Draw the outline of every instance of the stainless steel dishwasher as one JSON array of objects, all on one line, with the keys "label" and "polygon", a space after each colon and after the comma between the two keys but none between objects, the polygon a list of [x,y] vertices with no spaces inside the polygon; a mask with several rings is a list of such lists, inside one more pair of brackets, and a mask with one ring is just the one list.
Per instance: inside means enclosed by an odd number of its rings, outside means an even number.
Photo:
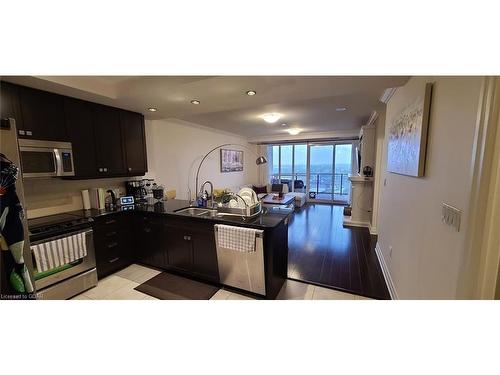
[{"label": "stainless steel dishwasher", "polygon": [[255,230],[255,251],[251,252],[242,252],[225,248],[219,245],[218,232],[219,223],[214,226],[217,255],[219,274],[221,284],[237,288],[262,295],[266,295],[265,281],[264,258],[264,230]]}]

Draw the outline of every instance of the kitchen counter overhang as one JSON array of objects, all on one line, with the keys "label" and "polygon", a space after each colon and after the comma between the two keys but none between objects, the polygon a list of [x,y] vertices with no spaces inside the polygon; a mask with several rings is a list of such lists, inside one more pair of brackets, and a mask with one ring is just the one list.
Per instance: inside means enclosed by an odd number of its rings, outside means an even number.
[{"label": "kitchen counter overhang", "polygon": [[239,216],[233,216],[227,215],[212,217],[214,216],[189,216],[178,212],[184,209],[191,207],[188,200],[184,200],[173,199],[163,202],[159,202],[152,205],[144,204],[139,204],[132,206],[118,206],[113,209],[98,210],[96,209],[76,211],[71,213],[78,213],[86,217],[90,217],[94,218],[107,215],[122,213],[130,214],[134,213],[163,215],[167,217],[170,216],[178,218],[182,218],[207,221],[212,221],[216,224],[222,224],[242,226],[258,229],[264,229],[273,228],[279,225],[289,217],[293,213],[293,209],[289,208],[273,207],[263,207],[262,212],[254,217],[246,218]]}]

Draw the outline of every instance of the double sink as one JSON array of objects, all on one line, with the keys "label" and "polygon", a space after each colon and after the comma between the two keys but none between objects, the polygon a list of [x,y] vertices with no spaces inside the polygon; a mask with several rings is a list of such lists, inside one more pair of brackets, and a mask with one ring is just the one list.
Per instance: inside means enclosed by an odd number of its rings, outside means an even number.
[{"label": "double sink", "polygon": [[253,217],[258,215],[262,212],[262,208],[260,203],[244,208],[236,207],[231,208],[229,207],[205,208],[195,207],[188,207],[180,209],[174,212],[177,214],[194,217],[213,218],[221,217],[226,216],[239,216],[244,218]]},{"label": "double sink", "polygon": [[201,208],[195,207],[187,207],[189,208],[185,208],[175,211],[176,214],[179,214],[187,216],[196,217],[209,217],[211,218],[223,216],[223,214],[214,209]]}]

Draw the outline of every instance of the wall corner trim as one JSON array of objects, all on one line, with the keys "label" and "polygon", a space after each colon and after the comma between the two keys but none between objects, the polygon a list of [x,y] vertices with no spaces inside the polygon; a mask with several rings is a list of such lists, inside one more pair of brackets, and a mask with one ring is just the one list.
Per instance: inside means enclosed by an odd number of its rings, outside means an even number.
[{"label": "wall corner trim", "polygon": [[380,247],[379,242],[377,242],[376,245],[375,250],[384,278],[392,300],[396,300],[399,299],[393,282],[388,268],[384,258]]}]

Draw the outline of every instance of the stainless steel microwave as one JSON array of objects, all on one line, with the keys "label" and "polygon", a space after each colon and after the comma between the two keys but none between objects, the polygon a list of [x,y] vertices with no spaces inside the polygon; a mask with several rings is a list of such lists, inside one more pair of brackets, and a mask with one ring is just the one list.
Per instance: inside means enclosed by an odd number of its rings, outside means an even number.
[{"label": "stainless steel microwave", "polygon": [[18,139],[21,161],[21,169],[24,178],[39,177],[54,177],[75,176],[74,170],[72,147],[71,142],[56,142],[39,140],[25,139]]}]

